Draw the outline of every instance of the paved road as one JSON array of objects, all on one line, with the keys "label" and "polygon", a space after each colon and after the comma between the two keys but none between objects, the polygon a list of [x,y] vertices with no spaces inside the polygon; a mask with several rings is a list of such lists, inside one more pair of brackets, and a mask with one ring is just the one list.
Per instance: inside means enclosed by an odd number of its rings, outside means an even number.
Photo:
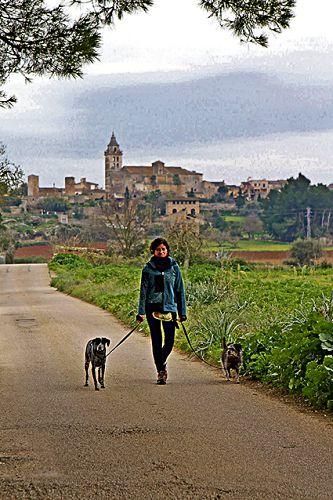
[{"label": "paved road", "polygon": [[83,354],[86,341],[96,336],[110,336],[114,343],[128,331],[108,313],[50,288],[46,265],[1,265],[0,270],[0,498],[83,499],[87,498],[146,499],[251,499],[262,498],[331,499],[333,493],[332,456],[332,428],[322,421],[294,409],[242,385],[226,384],[221,374],[174,352],[169,363],[170,381],[166,386],[155,386],[155,376],[148,339],[136,333],[108,359],[106,374],[106,389],[98,392],[84,387]]}]

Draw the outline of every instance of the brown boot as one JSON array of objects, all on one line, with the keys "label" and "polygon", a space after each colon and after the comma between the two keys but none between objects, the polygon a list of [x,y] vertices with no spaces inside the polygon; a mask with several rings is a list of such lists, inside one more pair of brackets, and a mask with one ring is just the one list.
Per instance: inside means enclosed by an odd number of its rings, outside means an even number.
[{"label": "brown boot", "polygon": [[167,377],[166,370],[161,370],[158,372],[157,385],[165,385]]}]

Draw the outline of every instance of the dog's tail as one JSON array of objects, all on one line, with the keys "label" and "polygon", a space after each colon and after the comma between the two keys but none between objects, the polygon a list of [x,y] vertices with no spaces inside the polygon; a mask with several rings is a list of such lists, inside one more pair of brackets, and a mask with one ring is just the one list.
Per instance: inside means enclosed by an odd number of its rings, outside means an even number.
[{"label": "dog's tail", "polygon": [[223,350],[226,350],[227,348],[226,340],[224,336],[222,338],[221,346]]}]

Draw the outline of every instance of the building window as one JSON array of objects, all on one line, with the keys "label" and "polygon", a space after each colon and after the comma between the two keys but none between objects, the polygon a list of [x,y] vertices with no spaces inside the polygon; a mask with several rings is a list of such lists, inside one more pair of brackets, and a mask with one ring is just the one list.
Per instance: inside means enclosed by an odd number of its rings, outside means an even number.
[{"label": "building window", "polygon": [[177,213],[177,209],[173,208],[172,213]]}]

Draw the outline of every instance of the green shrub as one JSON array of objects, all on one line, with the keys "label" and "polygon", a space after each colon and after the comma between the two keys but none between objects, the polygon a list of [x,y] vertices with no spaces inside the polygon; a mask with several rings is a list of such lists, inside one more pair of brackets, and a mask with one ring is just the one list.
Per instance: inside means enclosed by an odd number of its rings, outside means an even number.
[{"label": "green shrub", "polygon": [[329,355],[324,357],[323,364],[319,364],[318,362],[314,361],[309,362],[307,366],[302,394],[313,404],[320,407],[325,407],[329,409],[333,409],[332,405],[333,401],[333,356]]},{"label": "green shrub", "polygon": [[229,258],[221,260],[221,266],[223,269],[237,271],[250,271],[254,269],[255,268],[255,264],[247,262],[242,259],[238,258]]},{"label": "green shrub", "polygon": [[327,407],[332,396],[332,387],[331,356],[325,356],[325,349],[332,351],[333,333],[333,323],[316,312],[306,313],[302,314],[295,314],[293,319],[273,326],[267,331],[244,336],[243,340],[245,359],[245,367],[248,374],[279,387],[287,389],[292,393],[301,394],[307,398],[313,404],[320,407]]},{"label": "green shrub", "polygon": [[33,256],[29,257],[25,257],[19,258],[14,257],[14,262],[15,264],[22,263],[47,263],[48,261],[48,259],[44,257],[40,256]]},{"label": "green shrub", "polygon": [[55,255],[52,260],[50,264],[51,268],[56,266],[58,265],[66,267],[69,269],[74,269],[80,267],[90,267],[91,265],[84,259],[78,255],[67,253],[60,253],[56,255]]}]

